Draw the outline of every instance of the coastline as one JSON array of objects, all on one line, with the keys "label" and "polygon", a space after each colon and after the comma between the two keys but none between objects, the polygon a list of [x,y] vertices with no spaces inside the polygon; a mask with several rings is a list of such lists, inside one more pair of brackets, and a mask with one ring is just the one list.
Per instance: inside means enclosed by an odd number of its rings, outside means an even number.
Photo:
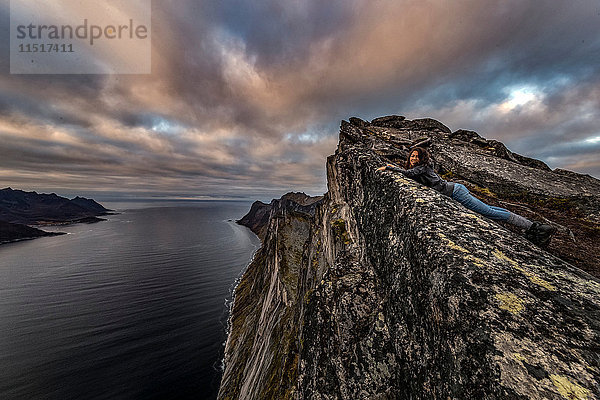
[{"label": "coastline", "polygon": [[[225,300],[227,318],[224,326],[225,330],[225,340],[222,344],[224,350],[231,331],[231,323],[232,313],[235,302],[235,297],[236,290],[249,266],[251,265],[263,244],[261,239],[260,244],[256,245],[251,257],[239,274],[234,280],[230,286],[229,295]],[[237,225],[243,226],[251,233],[260,240],[260,237],[247,226],[239,222],[242,220],[235,220],[229,221]],[[225,355],[223,351],[223,356],[220,361],[219,366],[219,371],[221,375],[225,369]]]}]

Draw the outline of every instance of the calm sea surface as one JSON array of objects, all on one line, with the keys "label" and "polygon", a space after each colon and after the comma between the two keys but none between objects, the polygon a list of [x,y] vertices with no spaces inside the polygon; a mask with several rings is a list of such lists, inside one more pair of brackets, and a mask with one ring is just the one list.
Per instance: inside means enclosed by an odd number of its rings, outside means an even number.
[{"label": "calm sea surface", "polygon": [[87,225],[83,224],[47,229],[68,232],[66,235],[0,245],[0,399],[214,399],[218,389],[228,307],[234,281],[240,276],[260,243],[258,238],[246,228],[234,223],[250,209],[250,203],[232,202],[156,203],[144,204],[103,202],[105,206],[122,213],[108,217],[108,221]]}]

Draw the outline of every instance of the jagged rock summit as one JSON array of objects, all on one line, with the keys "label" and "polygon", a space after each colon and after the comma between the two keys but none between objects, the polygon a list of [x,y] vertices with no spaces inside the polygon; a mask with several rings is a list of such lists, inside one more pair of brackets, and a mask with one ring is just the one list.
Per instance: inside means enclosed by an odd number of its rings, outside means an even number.
[{"label": "jagged rock summit", "polygon": [[[324,197],[298,203],[288,196],[264,206],[256,205],[245,219],[264,232],[261,246],[236,289],[225,353],[225,369],[219,399],[600,399],[600,280],[571,264],[596,272],[597,253],[574,254],[598,245],[600,181],[587,176],[549,169],[544,163],[509,152],[501,143],[485,139],[470,131],[453,131],[431,118],[411,121],[391,115],[368,122],[355,118],[342,122],[338,149],[327,160],[328,191]],[[562,229],[549,248],[555,255],[541,249],[501,225],[472,212],[448,197],[393,172],[376,172],[378,166],[404,159],[408,148],[416,144],[429,147],[440,173],[450,180],[463,182],[488,201],[548,220]]]}]

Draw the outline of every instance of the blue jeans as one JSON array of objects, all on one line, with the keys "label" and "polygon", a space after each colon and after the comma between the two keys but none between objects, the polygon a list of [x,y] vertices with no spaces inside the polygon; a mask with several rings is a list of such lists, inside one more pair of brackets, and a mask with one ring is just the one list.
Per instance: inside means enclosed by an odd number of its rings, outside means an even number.
[{"label": "blue jeans", "polygon": [[488,205],[471,195],[468,189],[463,185],[459,183],[454,183],[454,187],[452,197],[454,199],[470,210],[492,219],[504,221],[508,220],[511,212],[503,208]]}]

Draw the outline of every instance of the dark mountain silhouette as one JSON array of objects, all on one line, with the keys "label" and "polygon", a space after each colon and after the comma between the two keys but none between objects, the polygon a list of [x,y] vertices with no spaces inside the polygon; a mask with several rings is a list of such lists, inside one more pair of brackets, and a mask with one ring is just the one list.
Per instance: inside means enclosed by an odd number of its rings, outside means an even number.
[{"label": "dark mountain silhouette", "polygon": [[26,225],[51,225],[77,223],[89,223],[103,221],[98,216],[110,214],[110,210],[93,200],[81,197],[76,197],[70,200],[55,194],[40,194],[10,188],[0,189],[0,238],[0,242],[5,242],[33,238],[42,236],[55,235],[56,233],[46,232]]},{"label": "dark mountain silhouette", "polygon": [[24,225],[20,224],[16,224],[10,223],[4,221],[0,221],[0,244],[16,241],[30,239],[47,236],[51,236],[60,235],[65,234],[61,232],[46,232],[42,230]]},{"label": "dark mountain silhouette", "polygon": [[20,190],[13,190],[11,187],[0,190],[0,220],[13,223],[32,224],[72,223],[84,218],[95,217],[108,214],[109,210],[93,200],[81,197],[77,197],[71,200],[54,194],[39,194],[35,191],[31,192],[27,192]]}]

